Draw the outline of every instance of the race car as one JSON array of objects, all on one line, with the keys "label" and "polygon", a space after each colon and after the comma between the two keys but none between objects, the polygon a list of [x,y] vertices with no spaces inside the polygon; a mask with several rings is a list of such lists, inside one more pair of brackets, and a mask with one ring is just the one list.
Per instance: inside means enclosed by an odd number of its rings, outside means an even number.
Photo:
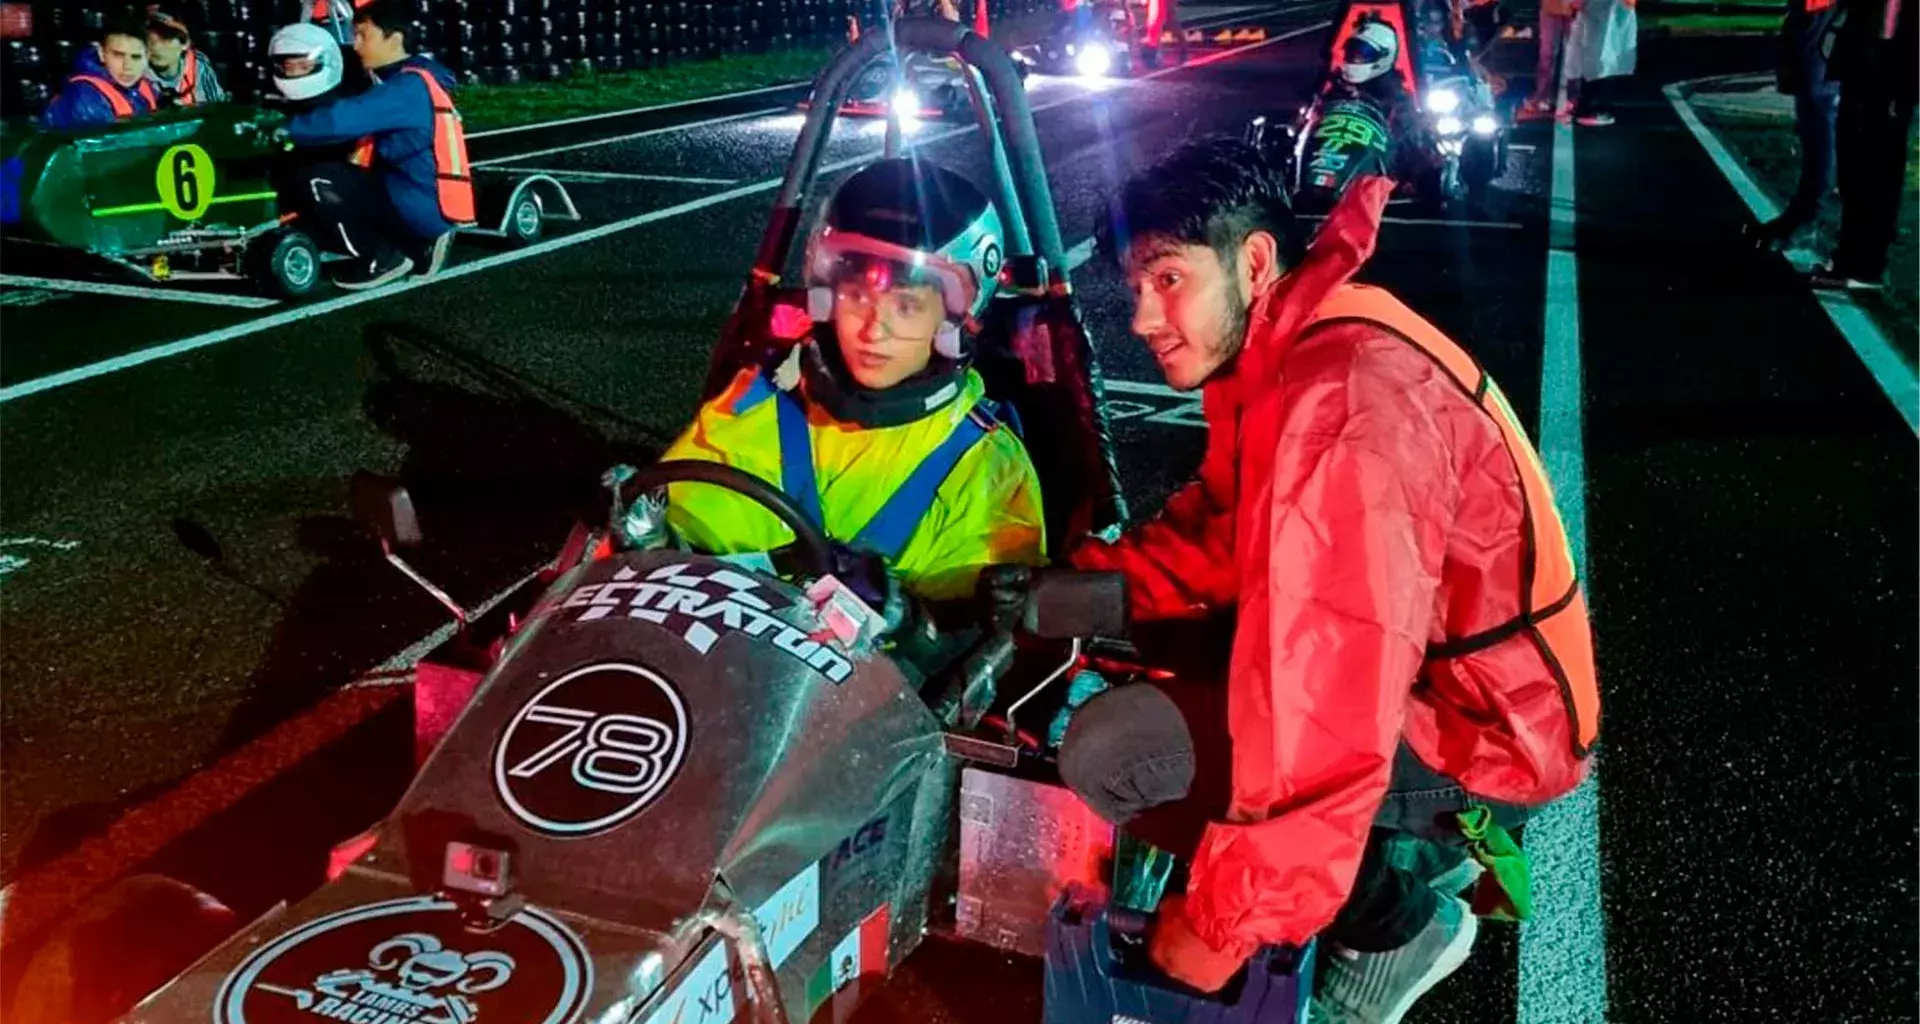
[{"label": "race car", "polygon": [[1039,41],[1014,51],[1014,58],[1042,73],[1056,75],[1073,75],[1085,78],[1123,77],[1132,70],[1135,44],[1140,28],[1130,7],[1123,3],[1096,4],[1088,3],[1057,14],[1045,35]]},{"label": "race car", "polygon": [[[311,295],[327,286],[321,265],[327,257],[292,213],[286,212],[272,183],[277,162],[287,157],[284,113],[238,102],[168,109],[147,117],[67,132],[48,131],[17,119],[0,127],[0,218],[10,256],[41,249],[82,256],[82,274],[89,263],[159,284],[189,281],[243,281],[268,295],[291,299]],[[541,238],[546,221],[581,219],[568,191],[550,176],[485,175],[476,180],[476,223],[462,232],[526,245]]]},{"label": "race car", "polygon": [[[1485,69],[1447,34],[1444,14],[1434,9],[1413,35],[1399,0],[1350,0],[1335,36],[1321,86],[1307,105],[1288,115],[1254,117],[1245,134],[1285,171],[1298,209],[1324,212],[1350,181],[1368,171],[1392,173],[1401,183],[1395,195],[1435,209],[1462,202],[1476,206],[1487,200],[1492,182],[1506,172],[1508,123]],[[1350,82],[1363,74],[1379,76]]]},{"label": "race car", "polygon": [[[882,54],[860,70],[840,107],[840,114],[857,117],[889,117],[906,124],[948,119],[965,120],[972,114],[971,96],[964,66],[951,56],[920,54]],[[797,106],[802,110],[811,110],[815,97],[811,94]]]},{"label": "race car", "polygon": [[[355,479],[354,507],[387,558],[454,612],[462,630],[420,664],[411,693],[420,766],[411,787],[381,824],[335,848],[323,886],[252,922],[219,928],[205,898],[149,877],[134,894],[107,892],[29,954],[28,976],[85,987],[89,964],[119,983],[148,950],[179,972],[123,1013],[125,1022],[417,1021],[432,1024],[841,1020],[919,945],[930,924],[993,939],[962,919],[998,898],[990,880],[1018,876],[1028,887],[1065,881],[1029,840],[1079,802],[1057,783],[1048,749],[1019,724],[1060,704],[1059,681],[1090,656],[1086,642],[1124,627],[1126,595],[1117,575],[1028,570],[1013,600],[980,611],[978,642],[952,667],[915,686],[875,640],[871,613],[837,581],[831,543],[779,488],[717,463],[666,463],[608,471],[605,513],[577,526],[554,561],[483,616],[469,615],[404,561],[421,532],[406,491],[370,474]],[[1125,520],[1091,345],[1078,314],[1030,107],[1006,52],[946,21],[900,21],[891,34],[898,50],[956,54],[981,77],[996,112],[994,192],[1007,217],[1007,265],[980,339],[982,376],[1020,423],[1042,481],[1048,532],[1063,548]],[[1224,1003],[1195,995],[1144,968],[1135,952],[1142,917],[1104,911],[1098,893],[1056,885],[1050,925],[1045,905],[1028,925],[1048,938],[1049,1024],[1107,1021],[1138,1006],[1231,1009],[1221,1020],[1295,1021],[1309,985],[1307,950],[1262,957]],[[852,48],[823,73],[743,294],[713,356],[719,379],[785,345],[773,314],[805,296],[782,282],[832,126],[855,77],[889,41],[877,38]],[[791,527],[793,566],[785,576],[679,547],[663,531],[658,491],[679,480],[732,488]],[[1027,794],[1043,814],[1004,820],[996,843],[992,814],[958,813],[961,793]],[[1028,858],[994,875],[991,852],[1025,848]],[[82,955],[119,936],[125,956]],[[1082,805],[1072,827],[1095,838]],[[125,938],[141,920],[163,932]],[[1100,669],[1122,679],[1128,670],[1109,658]]]}]

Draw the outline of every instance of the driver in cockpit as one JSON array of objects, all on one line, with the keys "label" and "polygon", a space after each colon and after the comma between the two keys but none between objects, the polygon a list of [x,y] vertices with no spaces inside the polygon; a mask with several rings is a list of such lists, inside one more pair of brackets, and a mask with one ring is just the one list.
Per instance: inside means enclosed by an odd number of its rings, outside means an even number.
[{"label": "driver in cockpit", "polygon": [[[854,586],[871,605],[898,607],[904,594],[933,604],[972,596],[980,573],[989,564],[1042,564],[1045,545],[1039,478],[1020,438],[985,394],[983,379],[970,365],[979,321],[993,298],[1004,257],[1002,219],[992,203],[965,178],[923,159],[893,158],[870,164],[839,186],[806,250],[809,330],[776,366],[747,369],[697,412],[693,423],[662,458],[713,461],[744,470],[781,488],[843,552],[842,556],[886,569],[876,575],[890,595]],[[697,549],[723,555],[772,551],[792,542],[792,532],[752,500],[714,486],[686,482],[670,487],[668,522],[678,537]]]}]

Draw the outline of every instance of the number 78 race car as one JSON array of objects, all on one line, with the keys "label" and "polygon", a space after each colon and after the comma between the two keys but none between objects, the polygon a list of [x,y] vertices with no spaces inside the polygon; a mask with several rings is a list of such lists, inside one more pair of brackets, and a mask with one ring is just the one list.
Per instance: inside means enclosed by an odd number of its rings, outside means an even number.
[{"label": "number 78 race car", "polygon": [[[169,965],[156,989],[113,1011],[139,1024],[402,1024],[722,1024],[729,1021],[843,1021],[942,922],[962,935],[1047,955],[1049,1024],[1107,1024],[1119,1014],[1158,1024],[1202,1012],[1219,1021],[1295,1021],[1309,982],[1306,950],[1262,954],[1224,1003],[1198,997],[1157,976],[1137,957],[1140,918],[1104,911],[1098,892],[1113,836],[1057,782],[1047,750],[1019,729],[1020,715],[1046,716],[1062,702],[1056,682],[1087,658],[1087,639],[1121,631],[1127,602],[1118,576],[1015,570],[1013,599],[982,610],[965,655],[916,685],[875,641],[871,613],[837,580],[830,542],[780,489],[727,466],[672,462],[610,472],[606,520],[577,528],[556,560],[488,614],[471,621],[440,589],[427,587],[464,625],[459,637],[418,666],[412,690],[420,768],[399,804],[373,829],[335,849],[324,886],[236,930],[201,925],[206,898],[149,882],[175,908],[156,932],[126,937],[140,916],[83,910],[30,955],[29,978],[59,979],[55,965],[96,964],[116,984],[156,956]],[[892,26],[898,49],[957,54],[980,73],[994,110],[997,200],[1008,210],[1007,265],[979,347],[989,394],[1016,409],[1041,479],[1048,532],[1064,546],[1124,520],[1090,343],[1078,316],[1029,105],[1006,52],[948,22],[907,19]],[[782,345],[772,312],[805,296],[781,283],[835,117],[854,76],[889,42],[876,34],[847,51],[823,74],[743,295],[713,357],[718,381]],[[788,578],[667,544],[652,494],[675,480],[732,488],[784,520],[795,536]],[[371,477],[357,480],[355,503],[391,561],[419,581],[400,553],[420,536],[406,493]],[[15,1007],[10,1022],[75,1021],[60,1005]],[[1008,907],[1016,891],[1036,899],[1025,917]],[[1039,842],[1046,834],[1081,837],[1059,848]],[[121,936],[118,955],[94,951]]]}]

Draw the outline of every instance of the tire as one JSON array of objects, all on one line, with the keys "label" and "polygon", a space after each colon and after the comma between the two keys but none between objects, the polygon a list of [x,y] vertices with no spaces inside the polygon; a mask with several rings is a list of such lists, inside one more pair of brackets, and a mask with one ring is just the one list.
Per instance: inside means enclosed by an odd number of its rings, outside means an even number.
[{"label": "tire", "polygon": [[544,224],[544,211],[536,195],[529,189],[521,192],[514,200],[509,211],[505,228],[508,239],[516,246],[532,245],[542,237]]},{"label": "tire", "polygon": [[1498,140],[1488,139],[1468,146],[1461,155],[1459,175],[1466,204],[1473,209],[1480,209],[1484,207],[1492,191],[1491,183],[1498,174]]},{"label": "tire", "polygon": [[321,288],[325,279],[321,272],[320,252],[311,238],[301,231],[289,229],[256,243],[249,251],[250,266],[247,274],[264,289],[283,298],[296,299],[312,294]]},{"label": "tire", "polygon": [[13,955],[27,954],[21,983],[14,993],[9,1021],[24,1024],[103,1024],[116,1019],[234,933],[241,923],[233,912],[213,897],[165,876],[149,874],[127,878],[87,900],[37,946]]}]

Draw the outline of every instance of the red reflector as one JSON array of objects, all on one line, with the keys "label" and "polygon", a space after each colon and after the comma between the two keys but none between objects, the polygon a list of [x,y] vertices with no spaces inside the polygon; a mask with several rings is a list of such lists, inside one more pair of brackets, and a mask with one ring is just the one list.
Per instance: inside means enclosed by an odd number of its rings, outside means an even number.
[{"label": "red reflector", "polygon": [[367,853],[377,842],[377,832],[370,830],[336,845],[330,852],[326,877],[328,882],[336,881],[346,871],[348,867]]}]

